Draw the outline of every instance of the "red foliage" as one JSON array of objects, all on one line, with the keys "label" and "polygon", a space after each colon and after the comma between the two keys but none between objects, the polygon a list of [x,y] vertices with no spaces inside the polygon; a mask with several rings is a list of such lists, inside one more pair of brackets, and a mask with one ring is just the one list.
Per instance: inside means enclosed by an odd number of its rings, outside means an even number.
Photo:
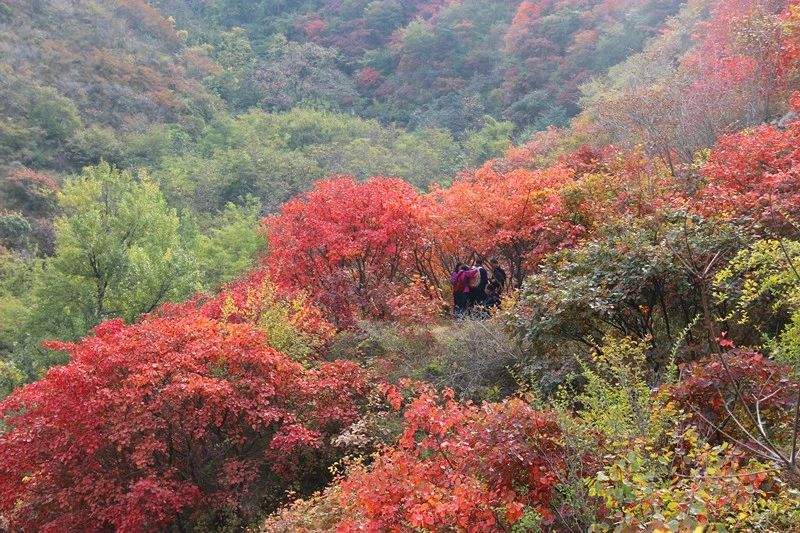
[{"label": "red foliage", "polygon": [[[783,19],[784,25],[784,39],[781,54],[781,63],[786,73],[796,72],[797,68],[800,64],[800,7],[793,2]],[[784,79],[784,83],[788,83],[793,80]]]},{"label": "red foliage", "polygon": [[533,171],[519,168],[506,172],[497,172],[492,162],[477,170],[464,176],[447,189],[436,189],[431,193],[424,215],[431,240],[435,242],[439,256],[463,260],[474,255],[486,257],[499,256],[510,269],[510,274],[518,285],[545,254],[570,243],[581,233],[582,227],[571,224],[565,217],[559,192],[562,188],[571,182],[572,172],[562,165],[541,171]]},{"label": "red foliage", "polygon": [[499,258],[517,286],[534,270],[545,255],[560,248],[574,245],[592,226],[601,224],[605,217],[636,210],[637,214],[648,213],[669,201],[672,193],[639,153],[622,154],[612,148],[594,149],[585,147],[570,154],[559,163],[543,170],[531,169],[522,162],[524,150],[513,151],[508,159],[493,161],[476,170],[462,174],[450,188],[436,188],[425,196],[418,196],[411,187],[399,181],[376,178],[360,185],[351,178],[335,178],[319,183],[313,191],[285,205],[278,215],[265,221],[270,241],[269,267],[281,289],[290,291],[309,290],[313,301],[325,308],[327,318],[341,327],[348,327],[360,316],[418,319],[437,315],[443,283],[454,263],[477,257]]},{"label": "red foliage", "polygon": [[583,145],[576,150],[562,157],[561,162],[574,171],[577,176],[608,170],[609,164],[617,153],[612,146],[607,146],[595,147],[587,145]]},{"label": "red foliage", "polygon": [[511,49],[517,49],[524,45],[524,41],[531,38],[529,34],[531,27],[541,18],[544,11],[550,11],[553,4],[552,0],[541,2],[536,2],[529,0],[523,0],[520,4],[517,11],[505,36],[506,46]]},{"label": "red foliage", "polygon": [[558,129],[550,126],[548,129],[534,134],[529,141],[519,147],[511,146],[503,159],[496,162],[494,167],[500,170],[506,169],[502,165],[506,165],[510,168],[526,168],[530,169],[545,168],[551,164],[551,156],[558,151],[560,145],[567,134],[567,130]]},{"label": "red foliage", "polygon": [[367,89],[376,87],[380,83],[381,79],[380,73],[375,69],[371,67],[367,67],[361,70],[357,78],[357,83],[362,87]]},{"label": "red foliage", "polygon": [[70,351],[70,364],[50,370],[46,377],[19,390],[0,405],[0,421],[5,429],[0,436],[0,512],[12,530],[97,531],[113,528],[128,532],[188,527],[201,511],[213,520],[229,512],[245,514],[252,503],[275,502],[289,484],[320,473],[333,432],[354,422],[368,388],[361,370],[355,364],[342,362],[309,371],[268,347],[263,336],[249,325],[224,323],[191,313],[179,318],[151,318],[136,326],[125,326],[118,320],[107,322],[95,329],[96,336],[74,344],[51,344],[53,348]]},{"label": "red foliage", "polygon": [[119,10],[135,24],[141,29],[161,39],[170,45],[175,46],[179,45],[181,41],[171,22],[163,16],[159,10],[151,6],[144,0],[124,0],[118,3]]},{"label": "red foliage", "polygon": [[685,162],[691,161],[696,150],[710,146],[721,135],[749,126],[768,121],[783,113],[785,101],[796,77],[795,63],[787,49],[785,25],[787,1],[781,0],[727,0],[714,3],[708,18],[695,24],[691,31],[695,45],[681,60],[680,70],[686,74],[686,82],[680,84],[677,91],[665,91],[659,88],[636,91],[636,98],[644,101],[636,107],[642,124],[653,123],[653,117],[658,117],[657,135],[643,131],[643,136],[652,136],[662,156],[673,161],[677,156]]},{"label": "red foliage", "polygon": [[786,9],[789,3],[784,0],[727,0],[716,3],[708,20],[698,25],[694,30],[698,46],[685,60],[694,67],[700,85],[710,79],[721,77],[737,80],[741,84],[752,82],[758,86],[762,98],[770,102],[779,88],[790,63],[784,51],[784,35],[782,19],[786,17]]},{"label": "red foliage", "polygon": [[268,263],[278,285],[288,290],[311,290],[313,299],[325,308],[329,317],[339,325],[350,325],[359,313],[377,317],[389,316],[385,300],[396,292],[395,284],[408,275],[411,251],[420,234],[416,216],[417,194],[411,186],[398,179],[374,178],[360,185],[351,177],[339,177],[318,182],[313,190],[283,206],[279,214],[266,220],[270,249]]},{"label": "red foliage", "polygon": [[546,413],[536,411],[519,398],[479,407],[457,403],[449,390],[439,398],[427,390],[407,409],[405,429],[396,448],[381,456],[370,469],[355,472],[343,484],[345,500],[354,502],[350,518],[340,525],[339,531],[401,531],[409,527],[430,530],[498,531],[520,520],[527,505],[542,513],[544,525],[552,524],[554,519],[550,506],[556,495],[555,488],[564,469],[564,450],[559,443],[560,428]]},{"label": "red foliage", "polygon": [[[734,349],[723,354],[725,365],[719,357],[713,356],[696,362],[681,369],[681,381],[673,388],[672,395],[692,418],[692,423],[702,430],[712,434],[719,428],[730,434],[739,434],[736,424],[723,422],[729,418],[729,410],[735,413],[741,424],[750,425],[750,420],[740,403],[742,399],[753,414],[757,406],[762,417],[776,427],[791,418],[791,409],[797,396],[798,384],[789,379],[789,369],[765,358],[759,353],[742,349]],[[737,398],[736,387],[738,386],[741,400]]]},{"label": "red foliage", "polygon": [[50,216],[55,208],[55,194],[59,189],[58,185],[52,177],[27,168],[21,168],[13,171],[0,182],[0,198],[6,207],[18,210],[29,216],[38,217]]},{"label": "red foliage", "polygon": [[443,311],[447,307],[438,288],[435,284],[415,273],[407,284],[401,288],[398,294],[389,300],[392,311],[392,317],[400,323],[409,324],[416,324],[429,323],[437,317],[441,316]]},{"label": "red foliage", "polygon": [[327,26],[326,22],[320,19],[314,19],[306,21],[302,26],[304,33],[305,31],[306,36],[312,39],[316,36],[321,33],[325,30]]},{"label": "red foliage", "polygon": [[441,10],[454,2],[454,0],[418,0],[415,2],[415,7],[417,11],[416,15],[424,19],[429,19],[439,14]]},{"label": "red foliage", "polygon": [[702,173],[708,180],[708,185],[699,195],[698,209],[705,214],[717,214],[735,217],[750,217],[774,229],[781,229],[786,223],[784,215],[794,218],[800,214],[800,121],[794,121],[784,132],[772,126],[765,126],[723,137],[712,151],[710,161],[702,168]]},{"label": "red foliage", "polygon": [[[602,70],[619,60],[608,56],[603,47],[603,38],[610,34],[609,29],[623,21],[637,32],[654,33],[653,21],[660,21],[676,11],[678,3],[670,1],[634,0],[525,0],[517,3],[517,10],[503,37],[504,52],[511,61],[503,73],[503,82],[497,93],[503,103],[508,105],[537,89],[545,89],[555,97],[555,102],[567,108],[574,107],[581,84],[589,81],[598,69],[592,63],[603,65]],[[651,16],[650,23],[638,23],[628,16],[633,9],[645,11]],[[571,25],[564,16],[570,13],[580,13],[579,20]],[[562,21],[558,31],[553,31],[554,21]]]}]

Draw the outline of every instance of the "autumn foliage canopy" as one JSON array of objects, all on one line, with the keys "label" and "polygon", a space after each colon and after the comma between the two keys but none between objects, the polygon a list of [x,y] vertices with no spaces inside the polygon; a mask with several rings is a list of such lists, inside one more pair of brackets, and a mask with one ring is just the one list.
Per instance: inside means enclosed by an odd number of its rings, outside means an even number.
[{"label": "autumn foliage canopy", "polygon": [[[152,307],[139,318],[104,320],[83,340],[48,342],[44,347],[69,358],[0,402],[0,529],[18,531],[192,531],[245,529],[280,508],[291,524],[275,531],[304,531],[304,513],[281,508],[293,494],[302,499],[324,488],[307,508],[329,530],[349,532],[580,530],[693,530],[706,527],[787,530],[800,521],[798,346],[800,342],[800,242],[800,120],[794,115],[740,130],[736,124],[761,124],[791,85],[799,50],[800,11],[771,0],[729,0],[674,21],[662,38],[691,34],[692,48],[674,59],[675,85],[667,87],[650,71],[630,91],[592,100],[609,104],[596,122],[620,130],[594,143],[584,115],[568,130],[514,132],[529,141],[425,191],[395,177],[336,176],[286,190],[305,191],[268,214],[259,227],[268,249],[251,271],[213,293]],[[482,2],[376,0],[348,19],[345,1],[294,18],[286,44],[302,34],[306,51],[339,49],[356,65],[354,92],[386,108],[424,88],[439,99],[472,86],[471,72],[494,62],[477,44],[463,42],[476,31],[462,15]],[[562,114],[572,110],[578,85],[599,69],[582,61],[604,42],[602,65],[619,63],[620,29],[638,28],[645,40],[644,13],[659,1],[497,2],[509,20],[493,29],[506,48],[492,98],[509,120],[526,125],[545,113],[530,93],[548,91]],[[444,320],[450,306],[448,277],[457,264],[497,258],[508,274],[502,306],[473,320]],[[58,184],[46,174],[19,168],[0,187],[0,199],[42,222],[58,209]],[[186,35],[142,0],[119,7],[138,30],[182,50]],[[142,65],[125,67],[115,55],[95,49],[85,57],[135,85],[157,74]],[[179,97],[195,85],[154,92],[166,115],[185,113]],[[316,164],[292,146],[285,176],[301,175]],[[296,112],[314,125],[296,136],[320,134],[325,113]],[[202,128],[234,145],[233,122]],[[243,152],[256,149],[263,124],[256,120]],[[343,144],[311,148],[335,163]],[[378,44],[389,51],[383,61],[362,62]],[[663,21],[674,2],[661,2],[652,23]],[[271,157],[256,156],[240,165],[250,171]],[[188,160],[184,185],[193,184],[196,160]],[[464,58],[459,70],[443,39]],[[629,25],[614,22],[639,7]],[[480,396],[473,401],[447,379]],[[761,322],[748,325],[745,307]],[[359,146],[361,130],[345,146]]]},{"label": "autumn foliage canopy", "polygon": [[460,404],[453,399],[451,390],[438,395],[428,391],[423,393],[406,409],[404,431],[395,449],[378,459],[369,472],[357,471],[344,484],[345,499],[351,495],[355,508],[350,514],[364,518],[344,522],[340,527],[344,531],[386,531],[402,529],[405,524],[430,530],[461,529],[476,532],[496,531],[519,521],[524,507],[533,506],[545,516],[545,523],[552,523],[549,507],[564,467],[564,450],[559,441],[560,429],[550,414],[537,411],[520,399],[480,407]]}]

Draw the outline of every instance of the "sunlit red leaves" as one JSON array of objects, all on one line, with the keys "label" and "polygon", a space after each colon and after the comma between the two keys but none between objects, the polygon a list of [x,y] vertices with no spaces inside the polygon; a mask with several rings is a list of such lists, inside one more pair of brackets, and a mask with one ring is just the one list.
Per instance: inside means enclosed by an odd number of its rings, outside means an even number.
[{"label": "sunlit red leaves", "polygon": [[397,386],[390,384],[384,384],[380,387],[380,391],[385,397],[387,402],[395,411],[399,411],[401,409],[403,402],[403,398],[402,394],[400,390]]},{"label": "sunlit red leaves", "polygon": [[428,322],[442,315],[447,306],[442,297],[441,292],[430,280],[424,278],[418,274],[413,274],[408,282],[401,287],[397,295],[390,298],[391,316],[401,324],[418,324]]},{"label": "sunlit red leaves", "polygon": [[477,255],[483,257],[498,256],[510,270],[510,274],[518,284],[536,266],[542,255],[569,242],[581,230],[573,226],[565,219],[559,191],[572,180],[572,173],[566,167],[558,166],[542,171],[517,168],[504,172],[496,172],[491,162],[483,167],[462,177],[449,188],[432,191],[424,208],[429,238],[436,243],[443,257],[464,260]]},{"label": "sunlit red leaves", "polygon": [[398,179],[374,178],[361,185],[348,176],[319,182],[314,190],[284,205],[278,215],[265,221],[270,243],[269,266],[278,285],[289,290],[310,289],[316,302],[324,306],[332,319],[341,325],[350,324],[359,313],[380,317],[387,316],[386,299],[395,292],[395,285],[408,271],[411,252],[420,234],[416,216],[417,194],[410,185]]},{"label": "sunlit red leaves", "polygon": [[701,193],[700,209],[709,214],[715,213],[737,217],[749,217],[775,230],[780,230],[800,213],[800,122],[792,122],[786,130],[780,130],[772,126],[765,126],[723,137],[713,149],[708,163],[703,167],[702,172],[710,183]]},{"label": "sunlit red leaves", "polygon": [[454,262],[497,257],[517,286],[534,270],[546,254],[578,243],[593,223],[602,224],[605,219],[632,211],[641,216],[669,202],[673,193],[664,183],[665,174],[637,153],[625,154],[612,148],[592,149],[586,146],[546,169],[531,168],[520,160],[521,152],[514,151],[508,159],[496,160],[459,176],[452,186],[421,194],[398,180],[375,178],[361,184],[350,178],[334,178],[318,183],[314,190],[286,204],[278,214],[265,221],[270,243],[268,262],[272,276],[283,291],[309,290],[312,298],[340,328],[351,326],[358,317],[416,319],[435,316],[441,306],[441,293]]},{"label": "sunlit red leaves", "polygon": [[368,390],[362,371],[353,363],[326,364],[311,372],[268,347],[263,336],[249,324],[224,323],[191,312],[183,317],[151,318],[136,326],[125,326],[118,320],[104,323],[95,330],[96,335],[74,344],[54,343],[51,347],[70,351],[71,363],[51,370],[43,379],[16,392],[0,405],[0,415],[7,430],[0,436],[0,511],[14,530],[102,530],[111,527],[131,531],[164,529],[175,523],[190,524],[201,507],[209,513],[240,512],[252,498],[276,498],[283,486],[315,471],[334,431],[347,426],[358,417],[358,405]]}]

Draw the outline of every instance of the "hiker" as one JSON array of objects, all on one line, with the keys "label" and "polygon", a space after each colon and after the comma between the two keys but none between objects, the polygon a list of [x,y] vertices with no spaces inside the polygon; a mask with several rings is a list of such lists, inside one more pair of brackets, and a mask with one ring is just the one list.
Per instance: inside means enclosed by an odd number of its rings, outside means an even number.
[{"label": "hiker", "polygon": [[[463,263],[457,262],[453,271],[450,276],[450,285],[455,286],[456,281],[457,277],[461,270]],[[458,308],[458,303],[456,299],[457,294],[455,290],[453,292],[454,304],[454,308]]]},{"label": "hiker", "polygon": [[505,270],[500,266],[499,262],[496,258],[492,258],[490,262],[492,273],[493,279],[499,283],[501,292],[505,288],[507,277]]},{"label": "hiker", "polygon": [[475,280],[474,287],[470,292],[470,306],[482,306],[486,297],[486,288],[488,284],[488,273],[483,264],[483,260],[479,258],[475,263],[475,269],[479,275],[479,279]]},{"label": "hiker", "polygon": [[492,308],[498,308],[501,306],[502,292],[502,285],[495,278],[487,284],[486,293],[486,297],[484,301],[484,306],[486,310],[491,312]]},{"label": "hiker", "polygon": [[470,292],[475,289],[470,287],[470,282],[478,275],[478,271],[474,269],[470,269],[469,266],[461,264],[454,278],[451,274],[451,279],[453,282],[453,292],[455,312],[456,316],[460,316],[468,310],[470,303]]}]

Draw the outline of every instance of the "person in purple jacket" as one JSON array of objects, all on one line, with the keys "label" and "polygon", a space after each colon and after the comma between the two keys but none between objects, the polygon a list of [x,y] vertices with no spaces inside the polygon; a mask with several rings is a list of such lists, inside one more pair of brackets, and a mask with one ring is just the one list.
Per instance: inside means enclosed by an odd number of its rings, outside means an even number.
[{"label": "person in purple jacket", "polygon": [[460,316],[468,310],[470,301],[469,295],[470,291],[470,279],[479,274],[476,269],[471,269],[466,265],[461,265],[457,273],[454,272],[455,276],[450,278],[453,280],[453,292],[455,311],[456,316]]},{"label": "person in purple jacket", "polygon": [[[450,276],[450,282],[453,287],[455,286],[459,272],[460,273],[463,263],[457,262],[453,271]],[[454,305],[454,309],[458,309],[458,301],[457,294],[455,290],[453,290]]]}]

